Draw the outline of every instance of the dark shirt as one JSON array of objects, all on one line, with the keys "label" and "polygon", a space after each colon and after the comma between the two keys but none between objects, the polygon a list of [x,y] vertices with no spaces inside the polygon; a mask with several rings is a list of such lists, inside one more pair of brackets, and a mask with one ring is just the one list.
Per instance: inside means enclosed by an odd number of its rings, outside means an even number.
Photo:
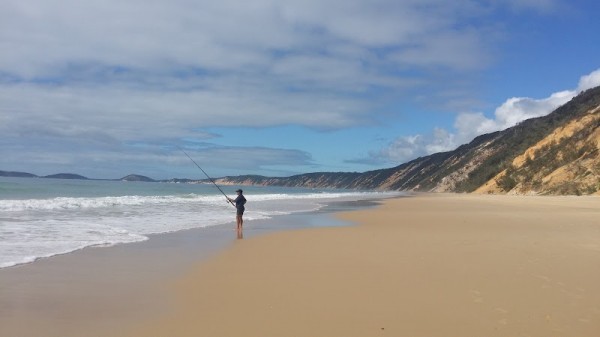
[{"label": "dark shirt", "polygon": [[236,208],[239,209],[244,209],[244,204],[245,206],[246,201],[245,197],[241,194],[240,195],[239,194],[235,200],[234,200]]}]

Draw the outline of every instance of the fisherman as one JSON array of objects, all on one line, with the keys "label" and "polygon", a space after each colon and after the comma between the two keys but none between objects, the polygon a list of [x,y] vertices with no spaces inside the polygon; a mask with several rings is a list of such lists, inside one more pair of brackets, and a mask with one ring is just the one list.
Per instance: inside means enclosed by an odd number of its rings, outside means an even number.
[{"label": "fisherman", "polygon": [[227,196],[209,175],[189,156],[183,149],[179,148],[206,176],[225,197],[231,203],[235,206],[237,210],[237,214],[236,218],[237,222],[237,230],[238,238],[242,239],[242,234],[243,218],[242,218],[245,208],[244,206],[246,202],[246,200],[242,193],[244,192],[239,188],[236,192],[238,195],[236,199],[232,199]]},{"label": "fisherman", "polygon": [[243,195],[243,190],[239,189],[235,192],[237,193],[237,197],[238,198],[234,199],[227,197],[227,198],[231,203],[235,203],[235,206],[237,210],[236,220],[237,224],[237,227],[238,237],[240,236],[242,232],[243,220],[243,214],[245,210],[245,207],[246,199]]}]

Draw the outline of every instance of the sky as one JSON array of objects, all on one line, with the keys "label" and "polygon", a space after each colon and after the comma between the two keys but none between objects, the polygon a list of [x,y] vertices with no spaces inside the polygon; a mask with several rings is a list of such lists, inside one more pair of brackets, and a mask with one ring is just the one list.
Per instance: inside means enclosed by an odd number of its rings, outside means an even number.
[{"label": "sky", "polygon": [[166,1],[130,0],[1,0],[0,11],[0,170],[29,172],[35,174],[76,173],[93,178],[118,178],[134,173],[157,179],[205,177],[180,149],[184,149],[210,176],[243,175],[287,176],[311,172],[360,172],[392,167],[422,156],[453,149],[481,134],[509,128],[522,120],[547,114],[582,91],[600,85],[600,4],[594,0],[276,0],[235,1],[173,0]]}]

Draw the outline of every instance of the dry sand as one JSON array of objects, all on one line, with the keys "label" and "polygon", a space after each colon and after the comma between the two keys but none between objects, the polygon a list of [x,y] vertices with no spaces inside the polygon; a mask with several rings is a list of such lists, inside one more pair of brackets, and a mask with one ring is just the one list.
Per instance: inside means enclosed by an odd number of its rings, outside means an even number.
[{"label": "dry sand", "polygon": [[135,328],[128,336],[163,336],[326,337],[377,336],[446,337],[535,336],[600,337],[600,199],[596,197],[530,197],[451,195],[427,195],[386,201],[379,208],[341,214],[342,218],[357,222],[357,226],[300,230],[274,233],[240,241],[214,258],[202,263],[172,287],[174,308],[162,317]]}]

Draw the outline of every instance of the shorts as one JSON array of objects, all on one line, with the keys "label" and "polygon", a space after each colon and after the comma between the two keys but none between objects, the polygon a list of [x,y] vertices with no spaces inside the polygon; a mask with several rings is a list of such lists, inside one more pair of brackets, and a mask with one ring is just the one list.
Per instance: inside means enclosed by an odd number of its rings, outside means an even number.
[{"label": "shorts", "polygon": [[237,214],[238,216],[242,216],[245,210],[245,208],[243,207],[238,207],[237,210]]}]

